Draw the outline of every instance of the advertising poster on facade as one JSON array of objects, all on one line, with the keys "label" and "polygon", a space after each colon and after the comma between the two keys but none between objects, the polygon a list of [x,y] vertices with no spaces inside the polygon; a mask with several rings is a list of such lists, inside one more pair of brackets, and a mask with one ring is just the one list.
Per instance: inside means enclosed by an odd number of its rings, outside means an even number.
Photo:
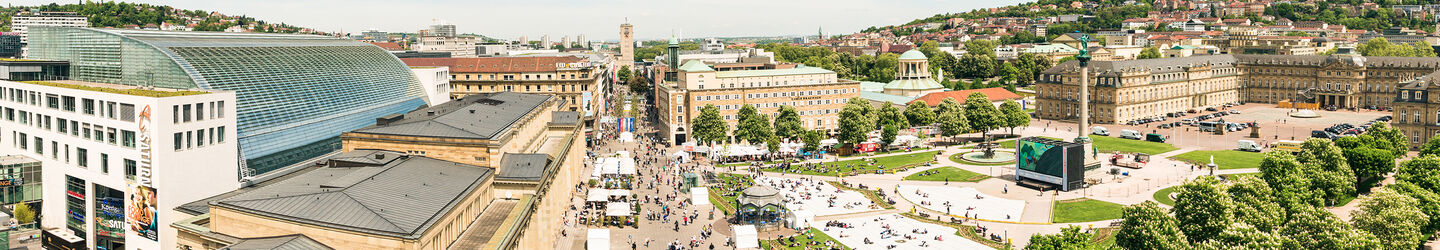
[{"label": "advertising poster on facade", "polygon": [[126,206],[126,221],[130,230],[137,235],[142,236],[148,239],[158,241],[159,227],[157,217],[157,205],[155,189],[152,187],[147,187],[139,185],[133,181],[130,181],[128,186],[130,189],[126,192],[129,206]]}]

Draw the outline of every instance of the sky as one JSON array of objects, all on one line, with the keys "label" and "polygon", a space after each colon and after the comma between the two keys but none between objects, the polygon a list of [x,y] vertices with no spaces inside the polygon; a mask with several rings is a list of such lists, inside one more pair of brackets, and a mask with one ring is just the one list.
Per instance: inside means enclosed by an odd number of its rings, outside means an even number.
[{"label": "sky", "polygon": [[[458,32],[479,34],[502,39],[516,39],[523,35],[534,41],[548,34],[553,41],[559,41],[561,36],[585,35],[588,40],[614,40],[619,38],[619,25],[628,21],[634,26],[637,40],[667,39],[672,33],[683,38],[801,35],[815,35],[822,27],[826,34],[849,34],[871,26],[897,25],[916,19],[943,13],[957,13],[979,8],[999,7],[1029,1],[1019,0],[718,0],[509,0],[505,1],[483,0],[141,0],[140,3],[161,4],[183,9],[198,9],[234,15],[245,15],[270,22],[279,22],[331,32],[358,33],[363,30],[374,29],[391,32],[414,32],[438,21],[456,25]],[[12,0],[14,5],[49,4],[55,0]]]}]

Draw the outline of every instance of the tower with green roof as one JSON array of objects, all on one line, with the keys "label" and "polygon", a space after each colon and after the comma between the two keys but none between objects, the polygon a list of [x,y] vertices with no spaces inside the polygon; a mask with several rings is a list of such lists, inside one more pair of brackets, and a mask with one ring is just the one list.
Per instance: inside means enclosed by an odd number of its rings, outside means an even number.
[{"label": "tower with green roof", "polygon": [[931,93],[944,91],[944,87],[932,78],[930,71],[929,73],[928,59],[922,52],[913,49],[904,53],[899,57],[898,62],[899,68],[896,73],[896,79],[885,85],[884,90],[884,94],[913,97],[917,97]]}]

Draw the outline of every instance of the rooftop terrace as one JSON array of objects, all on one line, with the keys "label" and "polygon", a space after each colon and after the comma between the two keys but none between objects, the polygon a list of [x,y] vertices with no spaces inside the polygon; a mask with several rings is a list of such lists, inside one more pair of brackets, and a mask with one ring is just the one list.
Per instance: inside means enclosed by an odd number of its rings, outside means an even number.
[{"label": "rooftop terrace", "polygon": [[56,81],[20,81],[23,83],[47,86],[99,92],[130,95],[152,97],[166,97],[183,96],[207,94],[212,93],[204,91],[184,90],[160,88],[142,88],[135,86],[68,80],[58,80]]}]

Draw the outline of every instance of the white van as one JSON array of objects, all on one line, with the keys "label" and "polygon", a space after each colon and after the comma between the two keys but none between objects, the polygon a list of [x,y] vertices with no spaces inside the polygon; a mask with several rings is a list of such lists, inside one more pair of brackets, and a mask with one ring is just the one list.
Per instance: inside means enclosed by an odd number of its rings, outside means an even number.
[{"label": "white van", "polygon": [[1124,129],[1121,130],[1120,138],[1139,140],[1144,137],[1138,132],[1134,130]]},{"label": "white van", "polygon": [[1238,144],[1237,149],[1241,151],[1258,152],[1262,150],[1261,146],[1257,143],[1251,140],[1238,140],[1237,142]]},{"label": "white van", "polygon": [[1092,134],[1096,135],[1105,136],[1109,136],[1110,132],[1106,128],[1098,126],[1096,126],[1092,128]]}]

